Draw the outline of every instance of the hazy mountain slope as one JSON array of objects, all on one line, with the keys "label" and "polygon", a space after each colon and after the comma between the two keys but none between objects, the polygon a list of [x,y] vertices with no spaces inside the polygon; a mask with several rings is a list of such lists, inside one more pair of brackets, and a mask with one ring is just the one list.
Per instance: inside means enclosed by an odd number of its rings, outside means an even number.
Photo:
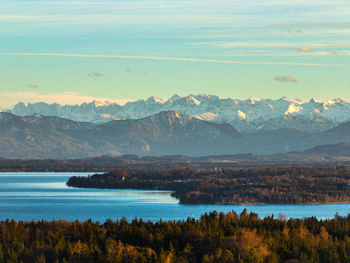
[{"label": "hazy mountain slope", "polygon": [[350,143],[339,143],[341,144],[336,144],[320,145],[308,150],[304,151],[305,154],[325,155],[342,156],[350,156]]},{"label": "hazy mountain slope", "polygon": [[350,142],[350,121],[341,124],[338,126],[324,132],[317,136],[317,143],[320,144],[333,144],[343,142]]},{"label": "hazy mountain slope", "polygon": [[20,117],[6,113],[0,113],[0,156],[11,158],[45,158],[49,157],[62,158],[71,158],[81,156],[92,156],[95,150],[90,146],[84,140],[77,137],[78,133],[81,138],[85,137],[85,132],[92,128],[90,123],[78,123],[68,120],[58,118],[34,117]]},{"label": "hazy mountain slope", "polygon": [[115,138],[115,142],[118,146],[123,148],[125,153],[134,153],[137,148],[142,146],[142,150],[152,155],[167,155],[172,154],[197,155],[219,154],[244,152],[247,140],[231,126],[226,124],[218,124],[206,122],[189,116],[181,115],[176,112],[171,111],[167,111],[143,119],[135,120],[126,120],[114,121],[99,126],[96,131],[106,133],[109,138],[114,134],[118,134],[119,138]]},{"label": "hazy mountain slope", "polygon": [[0,157],[13,158],[72,158],[103,155],[104,154],[114,155],[127,154],[150,155],[165,155],[182,154],[198,156],[200,155],[236,153],[241,152],[246,144],[246,139],[230,125],[224,124],[215,124],[179,114],[175,112],[162,112],[153,116],[138,120],[129,120],[113,121],[100,125],[96,125],[89,123],[81,123],[55,117],[45,117],[41,116],[21,117],[6,113],[0,113]]},{"label": "hazy mountain slope", "polygon": [[143,156],[148,155],[179,155],[198,156],[246,153],[272,154],[293,151],[302,151],[320,145],[350,142],[350,122],[344,123],[326,131],[315,134],[310,134],[294,129],[282,129],[241,134],[235,128],[228,124],[220,124],[204,121],[187,115],[183,115],[173,111],[166,111],[141,119],[117,120],[102,124],[95,124],[84,122],[78,122],[57,117],[46,117],[39,115],[24,117],[18,116],[8,113],[0,113],[0,157],[13,158],[76,158],[105,155],[112,155],[135,154]]},{"label": "hazy mountain slope", "polygon": [[104,123],[111,120],[138,119],[153,115],[163,111],[174,111],[208,121],[219,123],[228,123],[240,131],[276,130],[283,128],[297,129],[308,132],[319,132],[327,130],[338,125],[343,122],[350,120],[350,103],[344,101],[340,99],[336,99],[320,102],[313,100],[305,102],[299,100],[284,98],[276,100],[251,98],[247,100],[240,100],[228,98],[222,98],[212,95],[192,95],[185,97],[175,95],[168,100],[152,97],[147,99],[130,102],[122,106],[115,103],[103,102],[98,102],[84,103],[80,105],[64,105],[40,103],[29,104],[19,103],[9,112],[23,116],[28,116],[38,113],[47,116],[56,116],[71,119],[77,121],[82,121],[98,123]]},{"label": "hazy mountain slope", "polygon": [[281,128],[283,129],[267,131],[262,131],[251,133],[244,133],[244,135],[250,142],[251,148],[251,152],[262,154],[266,154],[283,153],[291,151],[296,151],[304,149],[303,146],[303,141],[310,138],[310,134],[294,129]]},{"label": "hazy mountain slope", "polygon": [[344,143],[350,142],[350,122],[345,122],[335,127],[330,129],[323,132],[313,134],[303,140],[300,141],[298,146],[299,150],[303,150],[310,149],[316,146],[321,145],[326,145]]}]

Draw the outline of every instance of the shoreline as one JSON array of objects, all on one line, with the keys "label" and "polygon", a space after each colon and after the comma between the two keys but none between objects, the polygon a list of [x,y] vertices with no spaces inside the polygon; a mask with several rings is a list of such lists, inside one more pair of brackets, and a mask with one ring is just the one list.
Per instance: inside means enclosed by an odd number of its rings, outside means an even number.
[{"label": "shoreline", "polygon": [[186,168],[166,169],[168,170],[154,169],[142,171],[129,171],[121,169],[102,174],[97,174],[87,177],[71,176],[67,182],[67,186],[82,188],[156,190],[169,191],[171,196],[177,199],[180,205],[238,205],[242,206],[255,205],[309,205],[350,203],[350,169],[334,167],[328,168],[284,167],[279,168],[254,168],[246,170],[227,169],[219,170],[208,169],[199,171],[194,169]]},{"label": "shoreline", "polygon": [[178,200],[180,205],[188,206],[193,205],[193,206],[210,205],[231,206],[231,205],[244,206],[252,206],[273,205],[320,205],[341,204],[350,204],[350,199],[348,203],[343,201],[325,202],[324,203],[320,202],[300,203],[266,203],[260,202],[256,203],[252,202],[242,203],[193,203],[181,203],[179,198],[178,198],[172,194],[176,191],[166,190],[149,189],[143,188],[105,188],[85,187],[71,186],[67,185],[68,187],[82,189],[98,189],[117,190],[146,191],[150,191],[168,193],[170,194],[170,196]]}]

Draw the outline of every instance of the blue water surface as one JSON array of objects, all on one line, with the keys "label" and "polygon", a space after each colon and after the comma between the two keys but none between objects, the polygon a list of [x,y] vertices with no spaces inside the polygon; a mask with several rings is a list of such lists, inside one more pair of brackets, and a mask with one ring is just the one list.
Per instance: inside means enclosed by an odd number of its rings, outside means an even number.
[{"label": "blue water surface", "polygon": [[288,217],[299,218],[314,216],[321,219],[332,218],[337,212],[344,216],[350,213],[350,204],[303,205],[196,205],[180,205],[177,199],[170,196],[170,192],[158,191],[124,190],[92,189],[79,189],[66,186],[66,182],[71,175],[87,176],[89,173],[0,173],[0,220],[10,219],[21,220],[39,220],[43,219],[50,220],[54,219],[77,220],[91,220],[103,222],[107,219],[115,220],[124,217],[131,221],[135,217],[153,221],[161,220],[181,220],[190,217],[199,218],[201,214],[215,210],[224,212],[235,211],[239,213],[245,208],[249,211],[255,212],[262,218],[268,215],[283,213]]}]

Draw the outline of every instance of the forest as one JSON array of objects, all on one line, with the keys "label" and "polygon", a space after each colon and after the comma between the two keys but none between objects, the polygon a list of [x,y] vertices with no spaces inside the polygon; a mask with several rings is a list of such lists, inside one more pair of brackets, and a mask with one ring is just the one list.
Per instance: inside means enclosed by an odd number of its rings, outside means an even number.
[{"label": "forest", "polygon": [[130,263],[135,262],[144,263],[148,262],[161,263],[212,262],[231,263],[273,263],[282,262],[287,263],[350,262],[350,216],[344,217],[337,215],[332,219],[320,220],[313,218],[287,220],[282,213],[275,219],[273,215],[260,219],[256,213],[249,213],[245,210],[240,214],[232,212],[226,214],[214,212],[203,215],[198,220],[191,218],[181,221],[172,221],[146,222],[136,218],[130,222],[123,218],[117,221],[108,220],[104,223],[94,222],[90,220],[84,222],[50,221],[26,222],[4,221],[0,222],[0,262],[14,263],[19,262],[31,263],[58,262],[75,262],[88,263],[93,262]]},{"label": "forest", "polygon": [[117,168],[130,170],[134,168],[154,168],[161,169],[182,167],[195,168],[193,169],[203,168],[205,169],[218,167],[219,168],[233,168],[274,167],[303,165],[304,166],[313,167],[321,165],[334,166],[339,164],[339,162],[346,166],[350,166],[350,162],[345,159],[338,160],[337,158],[334,159],[328,156],[308,155],[297,153],[291,154],[266,155],[244,154],[197,157],[181,156],[183,155],[173,156],[139,156],[135,155],[111,156],[101,156],[78,159],[5,159],[0,157],[0,172],[93,172],[110,171]]},{"label": "forest", "polygon": [[68,186],[84,188],[136,189],[151,190],[164,190],[173,191],[172,195],[177,198],[181,204],[303,204],[326,203],[345,203],[350,202],[350,168],[343,166],[335,166],[331,167],[289,167],[267,168],[251,168],[247,169],[227,168],[194,169],[185,167],[164,169],[149,168],[145,167],[134,170],[118,169],[106,173],[93,175],[88,177],[76,176],[71,177],[67,183]]}]

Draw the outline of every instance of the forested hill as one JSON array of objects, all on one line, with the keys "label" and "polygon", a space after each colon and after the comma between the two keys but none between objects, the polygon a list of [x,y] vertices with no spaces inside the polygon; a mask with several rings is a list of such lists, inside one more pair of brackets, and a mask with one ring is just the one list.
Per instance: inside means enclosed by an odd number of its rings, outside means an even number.
[{"label": "forested hill", "polygon": [[336,167],[324,167],[312,168],[302,167],[268,168],[236,169],[229,168],[199,169],[182,168],[168,169],[146,169],[130,172],[121,169],[106,173],[85,177],[74,176],[69,179],[66,185],[75,187],[88,188],[133,189],[152,189],[173,191],[173,195],[183,204],[301,204],[324,203],[350,203],[350,168],[342,166]]}]

